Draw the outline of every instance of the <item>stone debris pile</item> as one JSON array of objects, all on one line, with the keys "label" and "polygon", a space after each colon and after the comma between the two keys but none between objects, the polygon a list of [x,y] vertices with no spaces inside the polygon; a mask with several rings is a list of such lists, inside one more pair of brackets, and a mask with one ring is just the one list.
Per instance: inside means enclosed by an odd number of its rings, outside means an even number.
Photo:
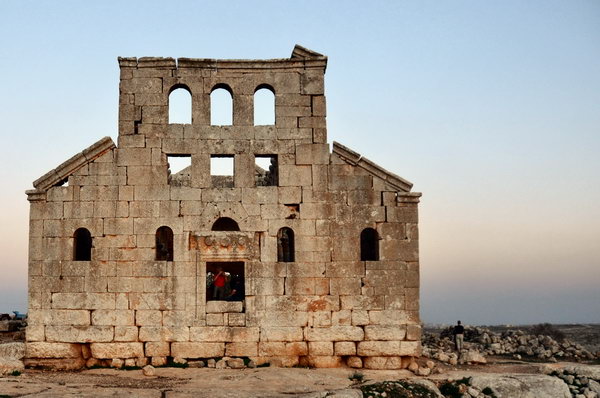
[{"label": "stone debris pile", "polygon": [[11,332],[16,332],[24,330],[27,325],[27,324],[26,320],[10,319],[0,320],[0,332],[10,333]]},{"label": "stone debris pile", "polygon": [[420,365],[417,361],[410,363],[407,369],[414,373],[415,375],[420,376],[429,376],[433,371],[435,367],[435,363],[433,361],[429,360],[424,363],[425,364]]},{"label": "stone debris pile", "polygon": [[423,356],[454,365],[460,362],[485,363],[485,355],[507,355],[519,359],[526,357],[554,362],[567,359],[579,361],[600,358],[597,354],[591,353],[582,346],[567,339],[560,341],[546,335],[537,335],[529,334],[522,330],[508,330],[499,334],[483,327],[467,327],[465,331],[465,350],[459,358],[455,350],[452,338],[452,328],[447,328],[439,334],[425,332],[423,336]]},{"label": "stone debris pile", "polygon": [[550,375],[562,379],[567,385],[573,398],[596,398],[600,397],[600,369],[574,367],[570,366],[562,369],[552,371]]},{"label": "stone debris pile", "polygon": [[458,396],[466,398],[496,398],[499,396],[497,391],[488,386],[480,386],[472,383],[472,377],[466,377],[461,379],[454,379],[450,378],[439,386],[440,393],[445,397],[453,397]]}]

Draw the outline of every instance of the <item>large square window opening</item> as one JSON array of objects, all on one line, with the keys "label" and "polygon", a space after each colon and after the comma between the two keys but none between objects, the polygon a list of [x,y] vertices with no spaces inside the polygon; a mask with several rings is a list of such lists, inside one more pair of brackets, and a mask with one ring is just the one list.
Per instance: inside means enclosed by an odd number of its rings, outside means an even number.
[{"label": "large square window opening", "polygon": [[244,262],[207,262],[206,267],[206,300],[243,301],[245,298],[245,289]]},{"label": "large square window opening", "polygon": [[187,154],[182,155],[178,154],[176,155],[167,155],[168,169],[168,184],[175,186],[191,186],[191,155]]},{"label": "large square window opening", "polygon": [[278,186],[278,164],[276,155],[255,155],[255,178],[256,186]]},{"label": "large square window opening", "polygon": [[226,155],[223,156],[219,155],[212,155],[211,158],[210,170],[211,174],[212,184],[215,187],[219,187],[232,188],[234,185],[234,157]]}]

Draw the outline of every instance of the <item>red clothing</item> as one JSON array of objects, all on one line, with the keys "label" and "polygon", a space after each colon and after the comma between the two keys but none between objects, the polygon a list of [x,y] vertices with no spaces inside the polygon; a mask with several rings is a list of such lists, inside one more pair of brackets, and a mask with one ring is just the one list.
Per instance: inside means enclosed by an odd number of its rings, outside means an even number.
[{"label": "red clothing", "polygon": [[222,273],[215,276],[214,282],[214,286],[218,287],[222,287],[225,286],[225,277]]}]

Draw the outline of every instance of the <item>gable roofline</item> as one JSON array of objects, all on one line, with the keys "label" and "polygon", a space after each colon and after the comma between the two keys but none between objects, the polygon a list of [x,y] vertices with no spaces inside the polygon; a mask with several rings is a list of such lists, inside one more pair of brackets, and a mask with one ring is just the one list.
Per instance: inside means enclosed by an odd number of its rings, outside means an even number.
[{"label": "gable roofline", "polygon": [[403,192],[409,192],[412,188],[413,184],[399,176],[386,170],[372,161],[364,157],[360,154],[341,144],[335,141],[333,143],[332,152],[336,154],[349,164],[359,167],[363,169],[372,175],[381,179],[396,189]]},{"label": "gable roofline", "polygon": [[35,190],[25,191],[29,195],[44,192],[67,178],[80,168],[94,160],[108,151],[117,147],[109,136],[103,138],[59,165],[34,181],[33,184]]}]

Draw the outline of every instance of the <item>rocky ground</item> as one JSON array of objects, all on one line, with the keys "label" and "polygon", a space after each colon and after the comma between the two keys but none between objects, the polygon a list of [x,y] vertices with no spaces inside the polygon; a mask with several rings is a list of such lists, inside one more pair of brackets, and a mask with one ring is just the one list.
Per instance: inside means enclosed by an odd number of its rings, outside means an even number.
[{"label": "rocky ground", "polygon": [[[555,324],[550,326],[564,335],[566,339],[575,344],[579,344],[584,349],[590,352],[596,353],[600,352],[600,324]],[[531,330],[538,325],[521,325],[517,326],[501,325],[495,325],[491,326],[475,326],[473,327],[467,326],[467,330],[472,329],[476,329],[482,331],[489,331],[499,336],[521,332],[527,335],[534,335]],[[449,331],[449,328],[438,328],[425,326],[425,334],[440,335],[445,331]]]},{"label": "rocky ground", "polygon": [[[55,372],[26,370],[19,375],[0,378],[0,397],[105,397],[120,396],[170,398],[194,397],[237,398],[263,397],[342,398],[377,397],[464,397],[551,398],[592,397],[597,396],[593,389],[598,387],[596,380],[600,379],[600,366],[561,363],[546,365],[542,364],[493,362],[485,365],[462,365],[452,368],[443,368],[440,373],[426,377],[418,377],[406,370],[394,371],[382,371],[368,370],[357,372],[351,369],[263,368],[237,370],[231,369],[188,368],[156,368],[153,376],[145,376],[142,370],[93,369],[79,372]],[[587,393],[573,395],[566,380],[574,384],[577,379],[585,378],[591,387]]]},{"label": "rocky ground", "polygon": [[[459,356],[454,352],[449,330],[425,331],[423,341],[423,355],[408,370],[386,371],[343,369],[278,368],[274,367],[233,369],[213,368],[180,367],[147,368],[130,370],[105,368],[71,372],[55,372],[25,369],[14,359],[24,354],[19,332],[14,330],[10,334],[4,333],[0,351],[5,353],[3,360],[13,367],[0,378],[0,397],[106,397],[122,395],[137,397],[233,397],[237,398],[262,397],[300,397],[309,398],[326,397],[349,398],[358,397],[457,398],[557,398],[600,398],[600,353],[594,350],[600,327],[585,327],[585,342],[575,341],[572,334],[555,334],[550,330],[554,337],[534,334],[527,328],[516,330],[512,329],[469,327],[466,333],[465,349]],[[222,366],[230,366],[225,360]]]},{"label": "rocky ground", "polygon": [[452,364],[459,362],[470,362],[485,363],[485,357],[492,355],[508,356],[519,360],[523,359],[556,362],[560,360],[581,361],[596,361],[600,359],[600,351],[592,351],[585,346],[570,339],[559,329],[549,324],[539,326],[537,330],[510,329],[499,332],[495,332],[489,328],[481,327],[466,327],[464,337],[464,351],[459,357],[456,353],[452,337],[452,326],[438,332],[425,331],[422,338],[423,348],[423,356]]}]

